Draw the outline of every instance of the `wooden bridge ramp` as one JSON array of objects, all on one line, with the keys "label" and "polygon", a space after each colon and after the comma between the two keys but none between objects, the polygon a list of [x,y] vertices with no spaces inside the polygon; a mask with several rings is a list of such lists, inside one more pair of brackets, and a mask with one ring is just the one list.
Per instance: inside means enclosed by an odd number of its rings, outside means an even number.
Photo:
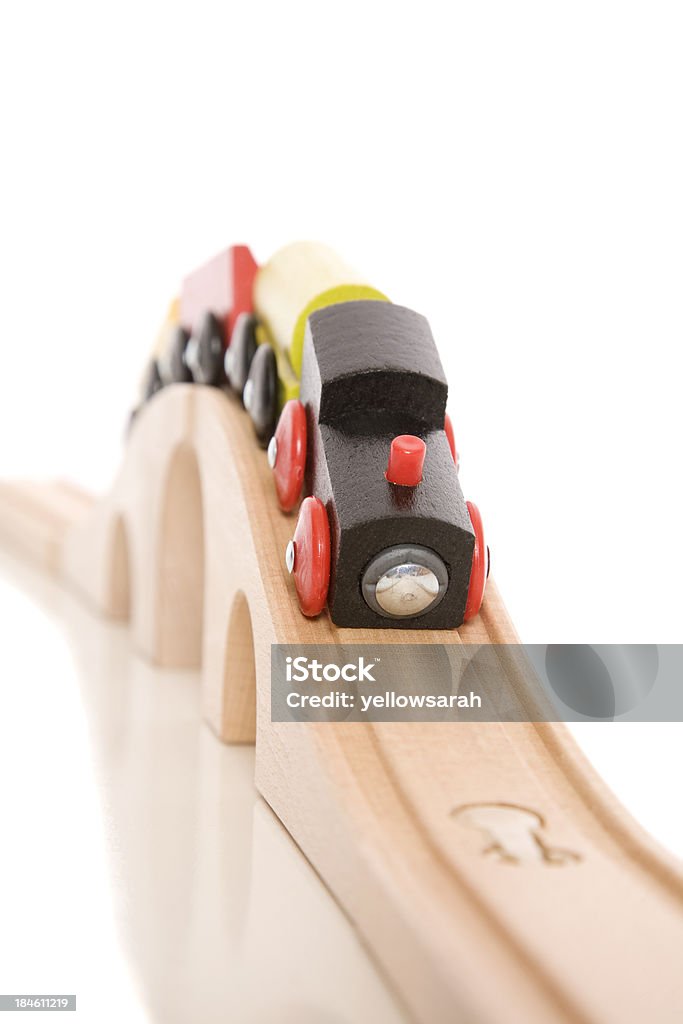
[{"label": "wooden bridge ramp", "polygon": [[[256,742],[256,785],[335,895],[415,1019],[426,1024],[548,1024],[555,1021],[673,1024],[683,1019],[683,872],[624,812],[581,755],[562,725],[489,723],[279,724],[270,721],[270,652],[272,643],[393,643],[514,642],[517,636],[491,579],[481,615],[457,633],[336,629],[325,616],[313,621],[302,618],[282,557],[294,523],[277,509],[265,454],[254,443],[250,422],[237,403],[215,390],[180,384],[160,392],[138,416],[126,446],[123,465],[108,496],[96,501],[66,485],[0,485],[0,531],[11,546],[76,588],[103,615],[129,619],[138,652],[161,666],[201,666],[204,716],[217,735],[226,742]],[[524,678],[513,683],[524,700]]]}]

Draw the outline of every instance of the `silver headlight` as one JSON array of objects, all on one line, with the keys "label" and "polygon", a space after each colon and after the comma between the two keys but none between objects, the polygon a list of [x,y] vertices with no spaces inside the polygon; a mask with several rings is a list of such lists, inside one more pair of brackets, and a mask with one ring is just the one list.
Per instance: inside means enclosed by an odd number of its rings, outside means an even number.
[{"label": "silver headlight", "polygon": [[384,550],[369,563],[362,577],[361,586],[364,599],[369,606],[381,615],[390,618],[403,618],[419,616],[434,608],[442,599],[448,587],[448,573],[442,560],[430,549],[415,545],[401,545]]}]

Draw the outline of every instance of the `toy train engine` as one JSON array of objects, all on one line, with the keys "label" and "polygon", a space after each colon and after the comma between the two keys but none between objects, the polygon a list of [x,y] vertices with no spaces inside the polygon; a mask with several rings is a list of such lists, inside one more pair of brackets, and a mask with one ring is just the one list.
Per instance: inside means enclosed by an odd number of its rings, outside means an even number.
[{"label": "toy train engine", "polygon": [[[478,511],[464,500],[445,427],[447,384],[429,325],[422,315],[387,302],[359,301],[332,305],[310,314],[304,344],[300,402],[286,405],[270,452],[282,505],[292,503],[290,479],[302,479],[302,447],[306,447],[305,483],[310,496],[304,500],[287,557],[303,613],[315,616],[327,602],[332,620],[339,626],[374,628],[455,628],[479,611],[489,563]],[[298,434],[299,456],[294,458],[292,438]]]}]

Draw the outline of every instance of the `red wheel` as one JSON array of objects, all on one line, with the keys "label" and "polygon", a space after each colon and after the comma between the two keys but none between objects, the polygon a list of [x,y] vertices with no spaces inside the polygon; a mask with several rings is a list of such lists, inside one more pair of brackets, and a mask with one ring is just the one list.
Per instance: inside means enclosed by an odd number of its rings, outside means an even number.
[{"label": "red wheel", "polygon": [[305,408],[299,400],[289,400],[284,406],[273,437],[268,448],[268,459],[273,472],[278,503],[283,511],[290,512],[298,502],[303,485],[306,459],[307,429]]},{"label": "red wheel", "polygon": [[488,571],[488,549],[485,543],[484,533],[481,515],[475,503],[468,501],[466,503],[475,535],[475,541],[467,600],[465,609],[464,620],[468,621],[478,614],[482,604]]},{"label": "red wheel", "polygon": [[293,575],[301,610],[307,617],[314,617],[322,611],[326,604],[330,573],[330,533],[327,511],[321,500],[315,497],[307,497],[301,505],[293,539],[288,545],[286,555],[287,568]]},{"label": "red wheel", "polygon": [[453,459],[457,470],[459,467],[459,455],[457,451],[452,423],[449,415],[446,413],[444,425],[444,428],[451,451]]}]

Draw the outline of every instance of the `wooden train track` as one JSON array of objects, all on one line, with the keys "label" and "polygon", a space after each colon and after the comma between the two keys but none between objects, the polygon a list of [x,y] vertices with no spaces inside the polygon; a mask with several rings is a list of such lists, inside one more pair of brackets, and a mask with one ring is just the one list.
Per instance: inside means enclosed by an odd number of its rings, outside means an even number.
[{"label": "wooden train track", "polygon": [[[251,426],[236,400],[212,388],[176,384],[155,396],[136,418],[119,474],[108,496],[97,502],[64,484],[0,486],[0,530],[9,543],[75,588],[103,615],[130,619],[135,646],[146,657],[164,666],[201,666],[204,715],[221,740],[256,743],[256,785],[343,906],[415,1018],[426,1024],[445,1022],[601,1022],[670,1024],[683,1020],[683,871],[624,812],[578,751],[562,725],[517,723],[279,724],[270,721],[270,651],[272,643],[453,643],[453,632],[336,629],[326,615],[310,621],[301,616],[290,579],[282,572],[282,554],[293,524],[275,505],[265,454],[253,444]],[[516,635],[492,580],[481,613],[455,634],[461,642],[515,642]]]}]

